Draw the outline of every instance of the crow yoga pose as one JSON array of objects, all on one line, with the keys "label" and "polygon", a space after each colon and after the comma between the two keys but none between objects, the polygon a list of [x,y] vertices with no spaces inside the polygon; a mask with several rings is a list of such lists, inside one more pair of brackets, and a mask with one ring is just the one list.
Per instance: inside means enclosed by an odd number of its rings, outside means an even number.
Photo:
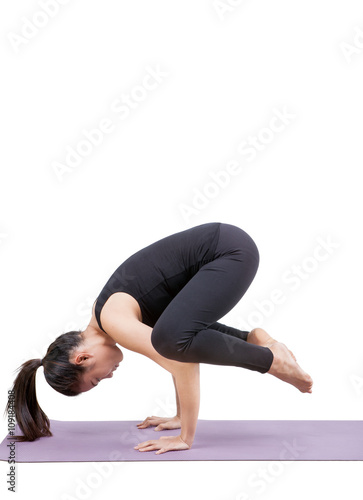
[{"label": "crow yoga pose", "polygon": [[241,367],[261,373],[268,373],[294,386],[303,393],[312,393],[312,378],[301,369],[292,352],[283,344],[270,337],[265,330],[260,328],[244,331],[217,322],[237,304],[249,287],[257,271],[259,263],[259,252],[253,239],[241,228],[225,223],[206,223],[168,236],[138,251],[121,264],[110,277],[94,302],[90,322],[84,331],[70,331],[59,336],[49,347],[43,359],[33,359],[22,364],[13,387],[16,419],[23,434],[17,439],[31,441],[44,436],[51,436],[50,422],[36,400],[35,377],[38,366],[43,366],[45,378],[51,387],[64,395],[73,396],[92,389],[104,379],[111,377],[124,356],[119,346],[147,356],[172,374],[176,394],[177,414],[173,418],[147,417],[137,428],[156,426],[156,430],[181,428],[178,436],[166,436],[140,443],[134,448],[141,452],[155,450],[159,454],[172,450],[186,450],[191,448],[195,436],[200,400],[199,363]]}]

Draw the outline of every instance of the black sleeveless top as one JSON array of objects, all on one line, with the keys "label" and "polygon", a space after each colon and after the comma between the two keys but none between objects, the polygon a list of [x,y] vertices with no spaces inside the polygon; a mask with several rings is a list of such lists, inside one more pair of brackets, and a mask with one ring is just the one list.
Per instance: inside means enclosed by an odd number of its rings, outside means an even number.
[{"label": "black sleeveless top", "polygon": [[103,306],[112,294],[118,292],[126,292],[136,299],[140,307],[142,316],[142,322],[149,326],[153,327],[160,316],[169,303],[202,266],[213,260],[219,237],[220,223],[206,223],[168,236],[154,243],[135,253],[119,266],[106,283],[96,300],[95,314],[99,327],[106,333],[101,324],[100,315]]}]

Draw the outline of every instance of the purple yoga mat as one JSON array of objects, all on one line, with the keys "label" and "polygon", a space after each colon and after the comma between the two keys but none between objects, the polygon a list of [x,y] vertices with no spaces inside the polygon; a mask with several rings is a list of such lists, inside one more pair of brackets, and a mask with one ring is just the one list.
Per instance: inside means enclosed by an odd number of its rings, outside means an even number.
[{"label": "purple yoga mat", "polygon": [[[363,460],[363,421],[347,420],[198,420],[195,440],[190,450],[172,451],[156,456],[155,451],[143,452],[132,449],[136,444],[151,439],[158,439],[163,435],[180,435],[180,429],[155,432],[153,427],[139,430],[136,425],[139,421],[64,421],[50,420],[53,436],[39,439],[33,442],[15,443],[15,462],[81,462],[134,461],[174,461],[273,460],[328,460]],[[7,436],[0,445],[0,460],[8,460],[9,456],[11,437]],[[21,434],[17,426],[15,434]]]}]

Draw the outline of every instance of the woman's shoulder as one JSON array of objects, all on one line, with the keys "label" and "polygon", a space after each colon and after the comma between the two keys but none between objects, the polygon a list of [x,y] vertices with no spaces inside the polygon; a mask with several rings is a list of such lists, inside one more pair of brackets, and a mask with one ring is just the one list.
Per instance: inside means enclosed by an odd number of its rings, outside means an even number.
[{"label": "woman's shoulder", "polygon": [[[142,316],[140,307],[136,299],[126,292],[116,292],[109,296],[109,297],[103,306],[101,310],[100,316],[102,327],[107,331],[106,323],[114,323],[114,321],[120,321],[121,318],[134,319],[142,322]],[[96,308],[97,298],[92,307],[92,315],[90,324],[96,327],[101,327],[98,324],[95,310]]]}]

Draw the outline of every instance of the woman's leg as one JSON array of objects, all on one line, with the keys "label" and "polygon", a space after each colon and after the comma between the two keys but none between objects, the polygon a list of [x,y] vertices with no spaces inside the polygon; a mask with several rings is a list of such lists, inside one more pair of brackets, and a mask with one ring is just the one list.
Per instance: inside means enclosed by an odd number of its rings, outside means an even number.
[{"label": "woman's leg", "polygon": [[219,331],[225,334],[233,336],[241,339],[245,341],[247,341],[247,336],[248,338],[249,331],[245,331],[234,328],[223,324],[219,322],[215,322],[208,327],[208,329],[211,329]]},{"label": "woman's leg", "polygon": [[151,338],[154,348],[165,357],[180,361],[242,367],[262,373],[268,372],[273,360],[273,354],[270,348],[247,343],[245,339],[239,336],[236,329],[225,331],[226,326],[216,322],[233,308],[247,291],[258,269],[259,259],[258,249],[251,237],[240,228],[227,224],[221,224],[219,241],[215,253],[215,259],[202,267],[198,271],[171,302],[164,311],[154,326]]}]

